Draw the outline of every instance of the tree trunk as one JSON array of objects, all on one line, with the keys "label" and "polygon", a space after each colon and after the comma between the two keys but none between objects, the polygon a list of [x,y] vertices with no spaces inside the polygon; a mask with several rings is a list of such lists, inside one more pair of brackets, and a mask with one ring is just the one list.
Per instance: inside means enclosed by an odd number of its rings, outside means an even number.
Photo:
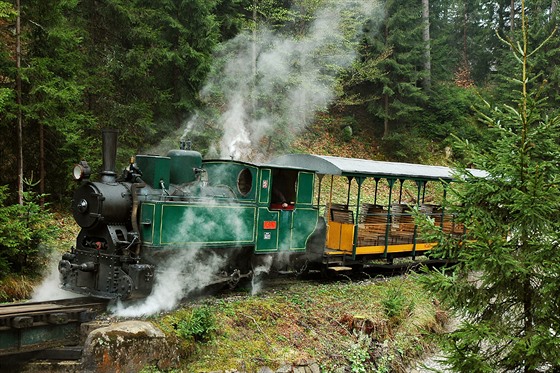
[{"label": "tree trunk", "polygon": [[499,3],[498,16],[498,28],[499,32],[502,32],[504,30],[505,26],[504,27],[505,20],[504,16],[505,10],[505,4],[501,3]]},{"label": "tree trunk", "polygon": [[46,191],[45,184],[46,173],[45,160],[45,131],[44,124],[40,122],[39,127],[39,137],[40,159],[39,161],[40,173],[39,190],[41,197],[39,202],[41,207],[43,207],[45,202],[44,196]]},{"label": "tree trunk", "polygon": [[[383,96],[384,104],[383,102],[384,120],[384,129],[383,138],[386,138],[389,134],[389,97],[387,93],[384,93]],[[389,32],[388,27],[387,20],[386,20],[384,29],[385,43],[387,43],[388,39]]]},{"label": "tree trunk", "polygon": [[18,202],[21,206],[23,203],[23,128],[22,97],[21,74],[21,7],[20,0],[16,0],[16,10],[17,14],[16,21],[16,84],[17,106],[18,106],[17,113],[17,123],[16,127],[17,137],[17,161],[18,177],[17,181],[18,187]]},{"label": "tree trunk", "polygon": [[384,94],[384,131],[383,138],[387,137],[389,134],[389,98],[388,94]]},{"label": "tree trunk", "polygon": [[[524,336],[528,337],[532,337],[534,333],[533,302],[533,295],[534,291],[531,286],[530,278],[528,278],[523,281],[523,299],[522,297],[524,318],[523,324]],[[533,373],[538,371],[532,368],[527,363],[524,367],[524,373]]]},{"label": "tree trunk", "polygon": [[551,3],[551,14],[554,15],[554,14],[557,10],[558,6],[558,0],[552,0]]},{"label": "tree trunk", "polygon": [[463,12],[463,48],[462,55],[463,63],[467,68],[468,64],[468,42],[467,42],[469,14],[468,6],[467,2],[465,2]]},{"label": "tree trunk", "polygon": [[257,28],[258,24],[257,1],[255,0],[253,2],[253,18],[254,24],[252,32],[253,39],[252,40],[252,74],[253,72],[252,81],[251,104],[252,111],[251,115],[255,115],[257,109],[256,92],[255,94],[256,89],[255,87],[257,83],[256,78],[257,80]]},{"label": "tree trunk", "polygon": [[431,65],[430,42],[430,32],[429,9],[429,0],[422,0],[422,5],[423,31],[423,39],[425,51],[424,52],[424,69],[426,75],[424,79],[424,88],[429,91],[431,87]]}]

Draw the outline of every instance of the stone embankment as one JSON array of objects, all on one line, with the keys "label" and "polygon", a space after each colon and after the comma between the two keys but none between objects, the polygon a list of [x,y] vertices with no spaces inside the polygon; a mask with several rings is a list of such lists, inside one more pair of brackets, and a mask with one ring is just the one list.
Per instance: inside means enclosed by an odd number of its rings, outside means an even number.
[{"label": "stone embankment", "polygon": [[[85,342],[82,364],[82,371],[95,373],[136,372],[147,366],[153,366],[163,371],[180,367],[180,342],[168,337],[151,323],[143,321],[126,321],[117,323],[91,331]],[[292,365],[286,364],[275,371],[264,366],[257,373],[320,373],[320,366],[314,361],[301,360]],[[211,373],[245,373],[244,370],[226,370]]]}]

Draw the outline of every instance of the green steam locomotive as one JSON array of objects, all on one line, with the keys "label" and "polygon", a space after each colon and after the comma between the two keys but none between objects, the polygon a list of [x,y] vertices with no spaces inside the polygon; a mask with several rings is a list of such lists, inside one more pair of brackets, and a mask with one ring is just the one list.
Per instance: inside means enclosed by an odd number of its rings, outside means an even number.
[{"label": "green steam locomotive", "polygon": [[[98,297],[128,299],[148,296],[165,262],[186,255],[190,258],[177,281],[187,281],[199,268],[196,263],[210,257],[219,259],[208,275],[208,284],[236,285],[240,280],[250,278],[258,267],[265,265],[272,270],[288,266],[297,271],[334,268],[357,269],[374,259],[422,255],[437,243],[422,240],[410,209],[415,206],[449,233],[463,235],[466,231],[438,204],[429,203],[425,192],[432,184],[445,195],[445,184],[452,180],[452,170],[444,167],[300,154],[284,155],[263,165],[231,160],[204,160],[200,153],[184,148],[170,151],[166,156],[137,155],[120,176],[115,173],[117,132],[107,129],[103,134],[103,170],[99,181],[90,181],[91,170],[84,160],[74,167],[74,178],[81,183],[74,194],[72,205],[73,216],[81,229],[74,246],[59,262],[62,288],[76,293]],[[407,203],[403,203],[403,193],[413,197]]]}]

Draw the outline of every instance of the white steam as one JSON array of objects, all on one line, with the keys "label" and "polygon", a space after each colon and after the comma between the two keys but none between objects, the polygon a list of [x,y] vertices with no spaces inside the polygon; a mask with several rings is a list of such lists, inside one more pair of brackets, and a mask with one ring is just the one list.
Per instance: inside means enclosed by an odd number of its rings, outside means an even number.
[{"label": "white steam", "polygon": [[48,301],[53,300],[75,298],[80,297],[80,295],[64,290],[60,288],[60,275],[58,269],[58,264],[59,258],[54,254],[50,259],[45,274],[46,276],[43,280],[33,291],[31,301],[37,302],[42,301]]},{"label": "white steam", "polygon": [[255,267],[253,271],[253,275],[251,285],[251,295],[256,295],[260,293],[262,289],[262,282],[260,276],[264,274],[269,274],[273,261],[273,256],[267,256],[263,258],[263,263],[260,265]]},{"label": "white steam", "polygon": [[165,311],[169,311],[175,308],[183,298],[193,291],[202,289],[210,284],[216,271],[223,263],[223,259],[215,255],[200,257],[200,250],[187,250],[185,249],[173,255],[165,262],[158,264],[158,269],[155,275],[156,281],[150,295],[136,304],[128,305],[119,302],[109,310],[118,316],[125,317],[134,317],[150,315]]},{"label": "white steam", "polygon": [[[109,310],[120,317],[134,317],[150,315],[174,309],[181,301],[194,291],[203,290],[208,286],[215,283],[226,263],[226,258],[222,257],[203,247],[187,247],[180,244],[176,247],[167,250],[175,250],[166,261],[158,262],[155,277],[155,283],[149,296],[135,304],[126,304],[119,302]],[[224,205],[218,206],[213,206],[215,203],[205,204],[203,210],[195,207],[187,210],[181,217],[171,242],[207,242],[212,241],[221,236],[223,230],[234,232],[236,237],[241,237],[247,229],[242,219],[237,219],[234,213],[230,215]],[[228,225],[220,224],[208,219],[205,211],[214,208],[218,209],[227,217]]]},{"label": "white steam", "polygon": [[350,67],[356,57],[356,49],[366,21],[379,18],[374,16],[381,11],[376,0],[343,0],[326,2],[325,6],[317,11],[305,34],[297,36],[273,32],[261,25],[254,33],[245,32],[225,44],[214,58],[222,64],[215,66],[210,78],[200,95],[209,105],[219,108],[219,117],[195,115],[185,126],[184,137],[188,137],[192,131],[204,126],[218,126],[223,133],[221,141],[213,145],[220,157],[256,161],[270,154],[272,142],[288,143],[296,134],[311,122],[318,111],[325,110],[335,97],[336,78],[339,73]]}]

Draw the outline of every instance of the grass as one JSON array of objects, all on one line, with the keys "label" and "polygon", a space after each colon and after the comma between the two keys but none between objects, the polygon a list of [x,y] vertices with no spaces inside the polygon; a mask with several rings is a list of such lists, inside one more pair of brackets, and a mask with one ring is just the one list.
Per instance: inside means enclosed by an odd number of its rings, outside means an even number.
[{"label": "grass", "polygon": [[[431,348],[431,336],[441,332],[445,314],[414,280],[409,278],[394,278],[389,280],[359,283],[306,283],[293,285],[288,289],[274,290],[252,297],[243,295],[218,299],[205,300],[202,304],[192,305],[159,318],[157,322],[163,330],[182,338],[185,355],[182,370],[188,372],[209,372],[218,370],[237,369],[253,372],[264,366],[276,369],[283,365],[312,360],[317,361],[324,372],[333,372],[345,368],[355,372],[406,372],[409,364]],[[205,338],[197,338],[188,333],[184,333],[184,329],[201,331]],[[201,313],[206,315],[202,325],[199,318],[193,316]]]},{"label": "grass", "polygon": [[1,280],[0,281],[0,302],[11,302],[15,301],[29,298],[38,280],[21,275],[9,275]]}]

